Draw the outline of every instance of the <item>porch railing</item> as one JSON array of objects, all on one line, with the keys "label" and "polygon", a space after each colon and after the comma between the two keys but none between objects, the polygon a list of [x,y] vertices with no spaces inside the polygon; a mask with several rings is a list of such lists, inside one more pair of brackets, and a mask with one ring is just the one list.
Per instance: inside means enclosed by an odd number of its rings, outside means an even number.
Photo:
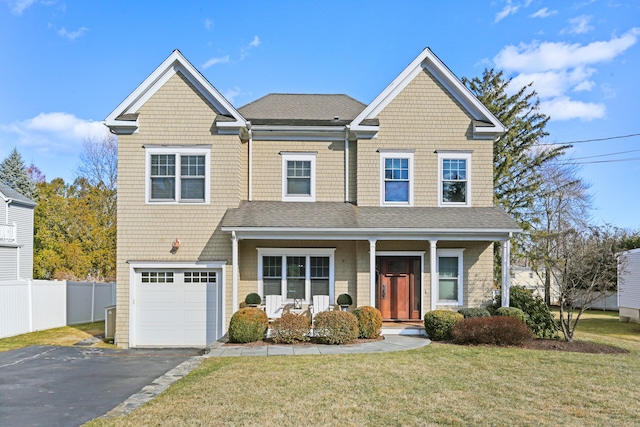
[{"label": "porch railing", "polygon": [[17,228],[16,224],[0,224],[0,242],[8,243],[12,243],[16,241],[17,235]]}]

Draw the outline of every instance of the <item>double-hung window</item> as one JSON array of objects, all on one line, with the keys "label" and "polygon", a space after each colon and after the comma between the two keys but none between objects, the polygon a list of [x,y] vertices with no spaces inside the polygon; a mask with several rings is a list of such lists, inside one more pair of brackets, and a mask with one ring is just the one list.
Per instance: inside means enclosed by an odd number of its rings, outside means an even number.
[{"label": "double-hung window", "polygon": [[307,249],[261,248],[258,251],[258,292],[262,295],[282,295],[284,301],[290,302],[300,299],[310,304],[313,295],[328,295],[333,300],[334,288],[333,284],[334,270],[334,248]]},{"label": "double-hung window", "polygon": [[316,157],[315,153],[297,153],[281,152],[282,160],[282,201],[306,201],[311,202],[315,201],[315,171]]},{"label": "double-hung window", "polygon": [[444,152],[438,151],[439,171],[439,206],[445,206],[449,205],[458,206],[471,206],[470,200],[471,198],[470,189],[470,176],[471,152]]},{"label": "double-hung window", "polygon": [[441,249],[437,251],[438,285],[437,293],[438,297],[438,304],[447,305],[463,305],[463,249]]},{"label": "double-hung window", "polygon": [[381,205],[413,205],[413,152],[403,151],[393,151],[379,150],[381,155],[380,164],[380,173],[381,179],[380,183],[381,193]]},{"label": "double-hung window", "polygon": [[209,203],[209,174],[208,169],[210,148],[201,146],[195,147],[146,147],[147,159],[147,172],[146,201],[152,203]]}]

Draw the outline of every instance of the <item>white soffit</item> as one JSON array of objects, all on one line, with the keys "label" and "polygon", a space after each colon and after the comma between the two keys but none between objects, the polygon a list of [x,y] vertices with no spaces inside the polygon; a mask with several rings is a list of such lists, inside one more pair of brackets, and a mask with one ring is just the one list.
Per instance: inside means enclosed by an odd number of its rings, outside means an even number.
[{"label": "white soffit", "polygon": [[214,107],[221,114],[233,117],[235,121],[224,122],[225,127],[239,127],[244,126],[245,120],[242,116],[206,78],[183,56],[179,50],[174,50],[170,56],[125,99],[105,120],[104,124],[117,133],[132,133],[136,131],[138,126],[137,120],[116,120],[123,115],[133,115],[174,75],[179,72],[186,77],[189,81]]}]

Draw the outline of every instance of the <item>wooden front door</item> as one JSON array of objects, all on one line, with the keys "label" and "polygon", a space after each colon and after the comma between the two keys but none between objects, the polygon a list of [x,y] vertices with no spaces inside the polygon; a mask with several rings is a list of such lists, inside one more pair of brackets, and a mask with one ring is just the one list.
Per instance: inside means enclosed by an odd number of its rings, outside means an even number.
[{"label": "wooden front door", "polygon": [[[381,312],[383,319],[408,319],[419,318],[419,308],[419,304],[416,304],[415,297],[419,296],[419,291],[415,293],[415,279],[414,266],[415,262],[412,257],[377,257],[377,269],[378,273],[377,278],[377,295],[378,307]],[[417,312],[414,308],[418,307]]]}]

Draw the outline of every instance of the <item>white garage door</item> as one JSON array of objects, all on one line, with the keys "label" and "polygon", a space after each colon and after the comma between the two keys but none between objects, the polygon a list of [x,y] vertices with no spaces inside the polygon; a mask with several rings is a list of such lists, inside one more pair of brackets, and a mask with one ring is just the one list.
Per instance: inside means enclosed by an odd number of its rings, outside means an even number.
[{"label": "white garage door", "polygon": [[135,346],[192,347],[202,347],[218,339],[221,335],[221,288],[220,271],[154,270],[136,271],[136,297],[134,302],[135,316]]}]

